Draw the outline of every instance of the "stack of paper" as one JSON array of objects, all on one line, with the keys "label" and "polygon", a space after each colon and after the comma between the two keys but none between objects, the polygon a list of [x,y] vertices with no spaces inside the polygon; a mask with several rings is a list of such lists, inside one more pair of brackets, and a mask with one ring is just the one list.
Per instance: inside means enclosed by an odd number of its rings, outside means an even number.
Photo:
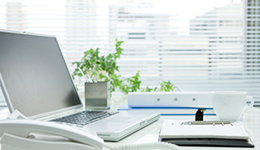
[{"label": "stack of paper", "polygon": [[183,125],[172,120],[165,120],[162,126],[161,132],[160,133],[160,137],[161,141],[172,143],[183,146],[212,146],[245,147],[253,147],[255,146],[251,143],[249,134],[246,131],[243,126],[235,124],[223,124],[213,125],[215,124],[209,125]]}]

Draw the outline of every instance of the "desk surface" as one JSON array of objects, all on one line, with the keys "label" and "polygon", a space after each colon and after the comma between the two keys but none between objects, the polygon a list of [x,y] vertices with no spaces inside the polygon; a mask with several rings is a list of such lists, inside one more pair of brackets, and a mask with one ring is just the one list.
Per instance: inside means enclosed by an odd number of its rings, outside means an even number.
[{"label": "desk surface", "polygon": [[[150,125],[118,142],[106,142],[109,146],[114,146],[118,144],[132,144],[153,142],[157,142],[158,138],[159,131],[160,131],[163,120],[167,119],[168,120],[185,120],[183,121],[194,120],[194,116],[161,116],[159,121],[156,122]],[[240,121],[241,125],[242,123],[249,133],[252,140],[255,145],[255,148],[238,148],[241,149],[258,149],[260,150],[260,109],[258,108],[252,108],[245,113],[243,117],[243,120]],[[210,147],[180,147],[181,150],[194,150],[198,149],[203,150],[214,150],[218,149],[225,150],[234,150],[234,148],[220,147],[222,148]],[[211,121],[219,119],[215,116],[204,116],[204,120],[207,121]]]},{"label": "desk surface", "polygon": [[[171,120],[184,120],[182,121],[194,120],[194,116],[161,116],[159,120],[144,128],[119,141],[120,142],[105,142],[110,146],[114,146],[119,144],[122,145],[129,144],[146,143],[153,142],[157,142],[158,138],[158,135],[162,124],[164,119]],[[244,125],[248,131],[252,140],[255,145],[255,148],[239,148],[242,149],[258,149],[260,150],[260,109],[258,108],[252,108],[245,113],[240,123]],[[197,149],[214,150],[218,149],[225,150],[234,150],[234,148],[227,148],[203,147],[180,147],[180,149],[185,150],[192,150]],[[7,109],[0,111],[0,120],[5,119],[8,114],[9,113]],[[217,116],[204,116],[204,120],[207,121],[217,120]]]}]

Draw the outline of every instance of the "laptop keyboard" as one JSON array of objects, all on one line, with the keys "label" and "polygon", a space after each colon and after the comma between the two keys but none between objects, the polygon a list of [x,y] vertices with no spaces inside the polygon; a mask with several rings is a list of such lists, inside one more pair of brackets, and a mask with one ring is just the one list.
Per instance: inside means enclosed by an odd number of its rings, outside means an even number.
[{"label": "laptop keyboard", "polygon": [[105,118],[109,117],[118,113],[119,112],[115,112],[99,111],[84,111],[74,114],[59,118],[51,120],[51,121],[58,122],[62,122],[70,124],[76,124],[78,126],[83,126]]}]

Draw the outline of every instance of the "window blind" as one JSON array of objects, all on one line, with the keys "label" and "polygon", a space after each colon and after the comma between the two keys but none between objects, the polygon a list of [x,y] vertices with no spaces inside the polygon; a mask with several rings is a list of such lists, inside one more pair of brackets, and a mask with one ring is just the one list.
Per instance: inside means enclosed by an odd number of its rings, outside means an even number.
[{"label": "window blind", "polygon": [[245,70],[244,70],[246,75],[248,76],[252,76],[254,80],[251,81],[252,85],[256,85],[254,89],[255,93],[252,90],[252,95],[256,95],[254,97],[256,101],[255,102],[255,106],[260,106],[259,81],[260,82],[259,78],[260,64],[260,36],[259,38],[260,32],[260,2],[257,0],[248,0],[247,2],[246,0],[245,14],[246,12],[245,20],[246,28],[245,26],[244,41],[244,47],[246,54]]},{"label": "window blind", "polygon": [[[153,87],[158,86],[161,81],[171,81],[181,91],[218,91],[222,90],[237,91],[246,91],[256,99],[255,106],[260,105],[260,92],[259,31],[259,10],[260,8],[258,0],[214,0],[210,1],[204,0],[185,0],[181,1],[175,0],[113,0],[109,1],[103,0],[57,0],[53,1],[47,0],[43,1],[23,0],[12,1],[6,0],[0,1],[0,29],[6,29],[33,32],[53,35],[57,36],[60,45],[67,64],[71,73],[74,69],[72,62],[80,60],[84,51],[99,47],[101,55],[107,55],[108,53],[115,52],[115,37],[124,42],[122,45],[123,51],[123,55],[118,62],[122,77],[128,77],[132,76],[140,69],[141,87]],[[78,87],[81,94],[84,88],[82,79],[76,78],[75,83]]]}]

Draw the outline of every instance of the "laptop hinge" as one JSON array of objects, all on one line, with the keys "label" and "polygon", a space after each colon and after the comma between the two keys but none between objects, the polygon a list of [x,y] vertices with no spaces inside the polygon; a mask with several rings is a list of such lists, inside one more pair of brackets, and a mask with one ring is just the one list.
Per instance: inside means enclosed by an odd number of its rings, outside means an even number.
[{"label": "laptop hinge", "polygon": [[34,118],[37,120],[47,121],[58,118],[66,116],[77,113],[83,111],[83,109],[81,106],[80,108],[76,108],[71,110],[67,110],[59,113],[57,113],[50,115],[38,118]]}]

